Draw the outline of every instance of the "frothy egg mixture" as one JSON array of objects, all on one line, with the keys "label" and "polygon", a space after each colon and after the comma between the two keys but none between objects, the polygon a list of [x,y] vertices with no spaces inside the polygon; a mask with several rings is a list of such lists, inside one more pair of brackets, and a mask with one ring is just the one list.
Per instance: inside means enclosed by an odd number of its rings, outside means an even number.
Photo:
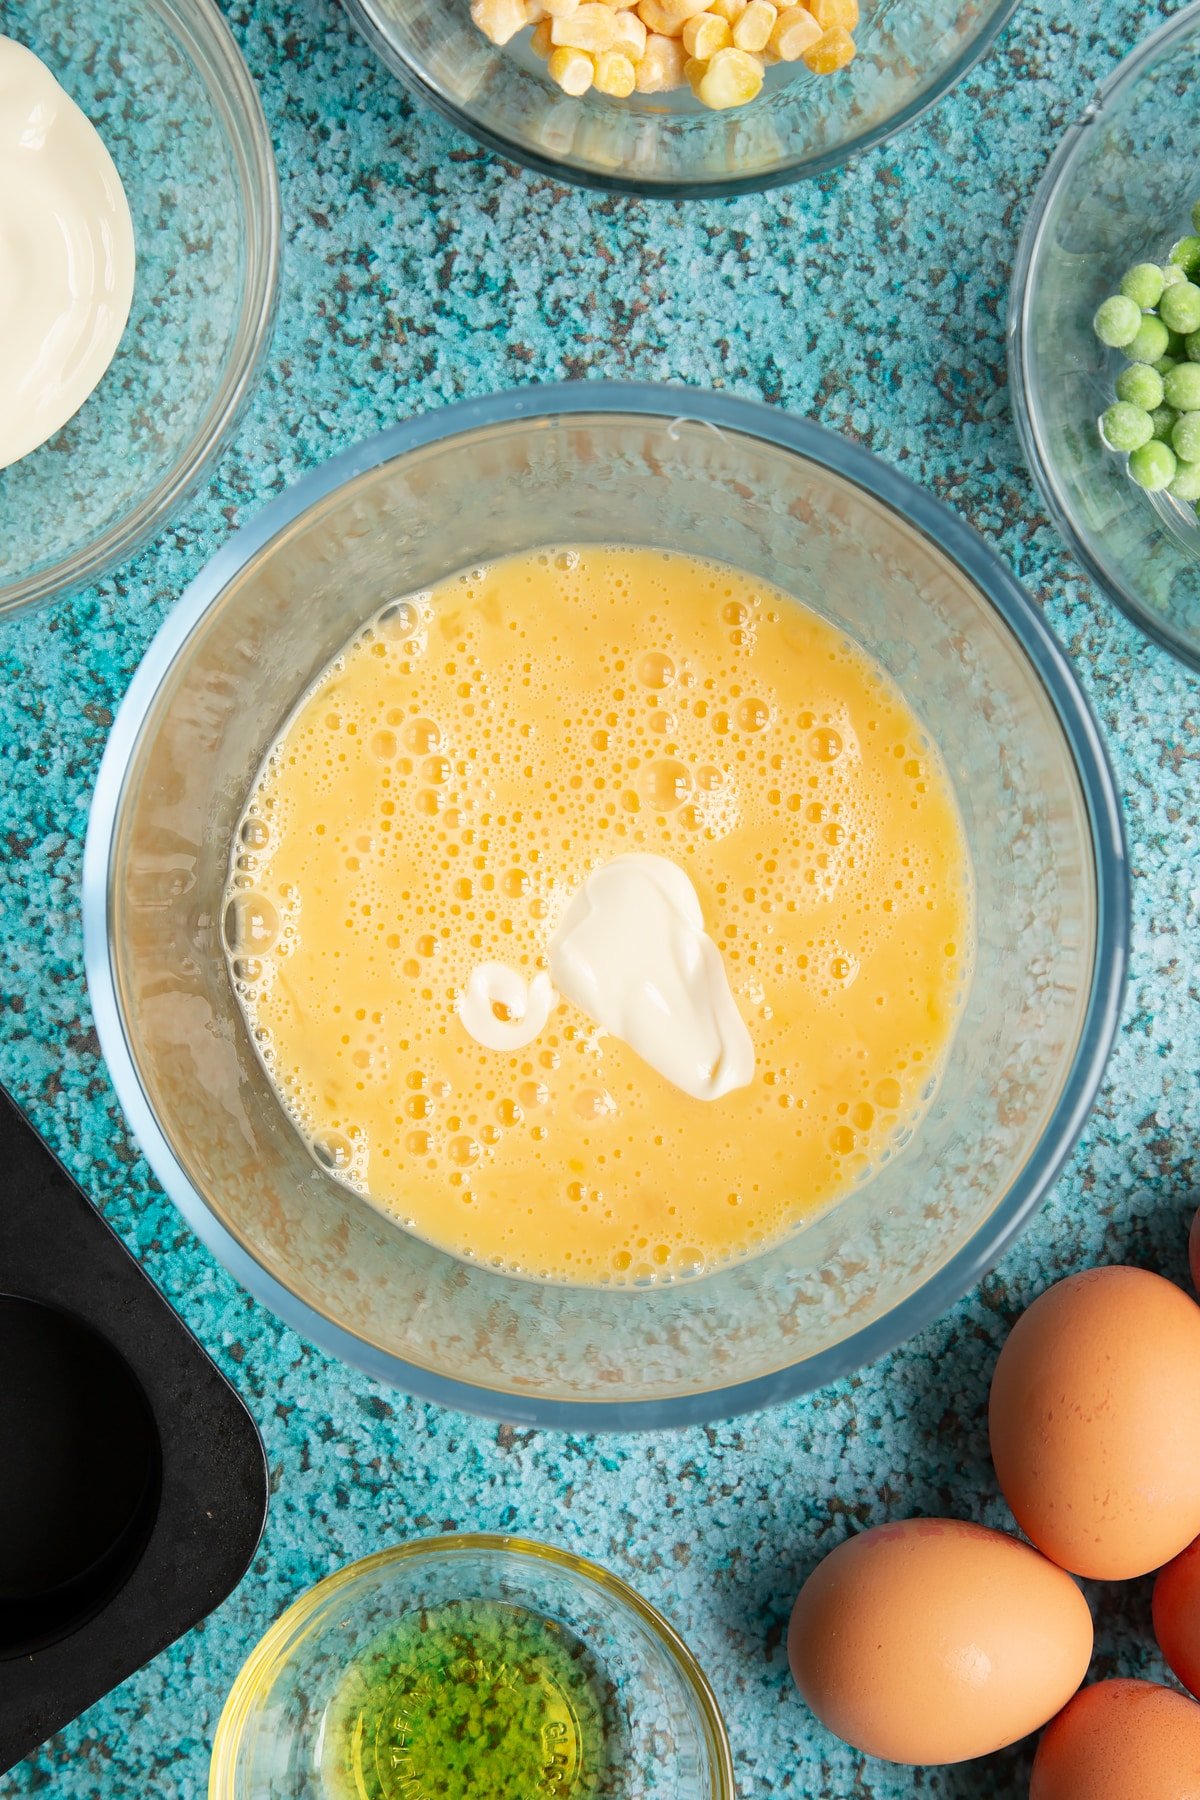
[{"label": "frothy egg mixture", "polygon": [[971,874],[961,825],[938,753],[889,676],[835,628],[790,597],[730,568],[665,551],[586,546],[499,560],[385,607],[320,677],[293,714],[260,770],[236,838],[224,930],[239,998],[264,1064],[319,1162],[423,1237],[454,1253],[544,1279],[594,1283],[671,1279],[741,1257],[774,1240],[863,1178],[913,1126],[947,1050],[972,964]]}]

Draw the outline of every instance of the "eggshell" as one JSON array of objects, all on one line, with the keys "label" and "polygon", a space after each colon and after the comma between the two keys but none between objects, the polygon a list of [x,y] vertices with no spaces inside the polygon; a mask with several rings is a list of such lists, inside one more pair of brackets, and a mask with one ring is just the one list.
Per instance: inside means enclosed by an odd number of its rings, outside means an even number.
[{"label": "eggshell", "polygon": [[1153,1596],[1153,1619],[1155,1636],[1169,1667],[1183,1685],[1200,1699],[1200,1542],[1200,1537],[1161,1571],[1156,1579]]},{"label": "eggshell", "polygon": [[1141,1680],[1113,1680],[1086,1687],[1048,1727],[1039,1745],[1032,1772],[1029,1800],[1196,1800],[1200,1793],[1200,1705],[1173,1690]]},{"label": "eggshell", "polygon": [[1065,1704],[1084,1678],[1094,1641],[1089,1609],[1073,1580],[1018,1540],[975,1524],[952,1520],[917,1519],[876,1527],[838,1545],[808,1578],[795,1603],[788,1636],[789,1661],[797,1687],[814,1712],[836,1735],[868,1754],[903,1763],[950,1763],[987,1754],[1032,1732]]},{"label": "eggshell", "polygon": [[1191,1275],[1194,1287],[1200,1293],[1200,1209],[1193,1219],[1189,1237],[1189,1255]]},{"label": "eggshell", "polygon": [[998,1359],[991,1389],[989,1419],[992,1454],[1001,1488],[1022,1530],[1048,1557],[1076,1574],[1103,1579],[1127,1579],[1155,1569],[1180,1552],[1200,1531],[1200,1307],[1186,1294],[1154,1273],[1116,1265],[1066,1278],[1040,1296],[1016,1323]]}]

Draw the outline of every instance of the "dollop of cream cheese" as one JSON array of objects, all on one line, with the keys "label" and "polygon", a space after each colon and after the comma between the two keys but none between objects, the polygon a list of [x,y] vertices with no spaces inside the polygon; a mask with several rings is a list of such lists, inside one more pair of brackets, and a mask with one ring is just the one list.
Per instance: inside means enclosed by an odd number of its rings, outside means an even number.
[{"label": "dollop of cream cheese", "polygon": [[131,216],[119,174],[97,131],[39,58],[16,40],[0,35],[0,470],[8,467],[47,441],[82,405],[109,367],[127,323],[134,288],[135,248]]},{"label": "dollop of cream cheese", "polygon": [[593,872],[569,904],[550,947],[550,975],[559,992],[679,1089],[697,1099],[712,1100],[751,1082],[755,1064],[753,1043],[733,997],[719,949],[705,931],[700,901],[690,878],[670,860],[651,853],[619,857]]}]

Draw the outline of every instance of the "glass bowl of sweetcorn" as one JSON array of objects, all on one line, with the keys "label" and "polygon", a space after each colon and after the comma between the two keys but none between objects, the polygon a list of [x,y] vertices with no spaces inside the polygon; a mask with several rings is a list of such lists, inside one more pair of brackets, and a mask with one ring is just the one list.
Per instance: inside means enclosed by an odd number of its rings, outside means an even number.
[{"label": "glass bowl of sweetcorn", "polygon": [[618,1577],[567,1552],[518,1537],[466,1534],[400,1544],[341,1569],[295,1601],[254,1649],[229,1695],[215,1736],[209,1800],[272,1800],[284,1791],[294,1800],[398,1800],[402,1794],[472,1794],[478,1800],[657,1800],[734,1800],[735,1782],[726,1730],[704,1674],[669,1623]]},{"label": "glass bowl of sweetcorn", "polygon": [[[1144,631],[1181,659],[1200,668],[1200,522],[1190,493],[1200,418],[1193,410],[1200,381],[1189,377],[1200,342],[1186,331],[1170,334],[1157,314],[1189,327],[1192,315],[1176,311],[1160,292],[1163,269],[1195,306],[1200,254],[1191,211],[1200,198],[1194,96],[1200,76],[1200,6],[1192,5],[1171,19],[1125,60],[1063,139],[1042,180],[1022,236],[1013,278],[1009,323],[1009,359],[1015,411],[1025,455],[1051,516],[1072,550],[1103,589]],[[1154,403],[1164,397],[1179,402],[1165,414],[1153,403],[1155,439],[1145,446],[1119,432],[1128,396]],[[1145,323],[1136,342],[1114,324],[1117,311],[1128,306],[1131,291]],[[1117,448],[1105,419],[1111,420],[1123,447]]]},{"label": "glass bowl of sweetcorn", "polygon": [[117,166],[132,216],[137,261],[132,309],[113,362],[78,412],[45,443],[0,473],[0,614],[15,612],[97,580],[162,528],[209,469],[239,418],[270,336],[276,297],[279,213],[273,151],[255,86],[214,0],[0,0],[0,31],[35,52],[95,127]]},{"label": "glass bowl of sweetcorn", "polygon": [[[1044,1197],[1081,1129],[1099,1084],[1120,1008],[1129,922],[1119,805],[1094,723],[1060,648],[999,560],[956,517],[859,447],[763,406],[691,389],[579,382],[459,404],[396,427],[309,476],[233,539],[178,603],[147,654],[115,722],[96,788],[83,877],[86,968],[100,1039],[120,1100],[151,1166],[194,1228],[243,1283],[306,1335],[405,1391],[505,1419],[580,1429],[655,1427],[723,1416],[815,1388],[886,1351],[943,1312],[996,1259]],[[811,1180],[803,1120],[766,1081],[743,1090],[748,1112],[681,1117],[682,1099],[629,1064],[616,1091],[650,1110],[628,1142],[573,1120],[571,1094],[530,1095],[524,1125],[497,1089],[481,1097],[476,1169],[538,1135],[542,1165],[498,1209],[462,1181],[454,1134],[430,1177],[426,1137],[472,1124],[408,1067],[408,1027],[373,1021],[338,946],[323,992],[343,1022],[350,1115],[368,1080],[397,1117],[393,1155],[416,1157],[391,1209],[340,1177],[335,1147],[306,1140],[247,1028],[237,986],[260,978],[237,958],[267,955],[265,895],[226,898],[231,853],[254,890],[256,846],[275,832],[246,807],[279,732],[335,657],[340,700],[317,707],[329,729],[351,726],[349,637],[363,650],[355,666],[386,669],[393,626],[427,709],[434,679],[465,698],[456,779],[495,767],[485,786],[529,784],[522,807],[567,805],[535,799],[552,768],[475,742],[476,683],[499,655],[425,665],[415,596],[548,544],[611,547],[615,533],[628,556],[707,550],[748,582],[775,585],[822,633],[821,661],[868,656],[921,718],[951,787],[970,861],[974,952],[941,1079],[924,1087],[911,1123],[880,1131],[827,1206],[791,1214]],[[426,820],[405,845],[460,843],[465,880],[433,877],[445,921],[426,945],[428,894],[349,890],[349,907],[370,906],[386,969],[412,979],[415,1030],[445,998],[421,974],[472,943],[502,942],[509,851],[467,793],[443,804],[423,788],[400,808],[385,794],[378,832],[338,801],[300,840],[348,832],[345,867],[391,853],[393,818]],[[762,1204],[792,1221],[694,1265],[545,1275],[472,1237],[448,1249],[439,1230],[485,1222],[574,1249],[595,1226],[575,1185],[606,1189],[608,1215],[636,1235],[643,1206],[687,1211],[710,1172],[688,1156],[699,1129],[727,1131],[720,1164],[737,1184],[770,1121],[779,1153],[762,1179]],[[753,857],[744,814],[735,829],[704,757],[720,739],[715,775],[757,756],[745,689],[733,688],[733,712],[696,695],[696,794],[714,787],[717,810],[684,858],[730,856],[738,906]],[[432,724],[415,713],[411,722],[359,733],[364,753],[438,783],[449,767],[425,768]],[[489,602],[497,644],[539,631],[555,607],[522,577]],[[863,853],[829,820],[814,851],[812,905],[825,914],[856,875],[829,860]],[[587,765],[579,773],[615,839],[622,834],[628,776]],[[565,719],[580,759],[605,754],[552,683],[536,730]],[[782,990],[747,976],[744,997],[760,1047]],[[540,851],[552,913],[572,843],[560,824]],[[928,904],[902,843],[889,876],[909,893],[915,932]],[[903,976],[861,989],[866,1022],[902,1003]],[[795,740],[821,766],[838,748],[812,717]],[[782,916],[796,909],[809,863],[777,879]],[[830,1051],[823,1039],[794,1106],[810,1109]],[[812,1155],[855,1153],[856,1111]],[[302,788],[328,790],[330,767],[369,768],[342,747]],[[759,654],[739,611],[722,656]],[[293,954],[279,998],[309,1018]],[[603,1042],[570,1026],[581,1066],[607,1056]],[[737,932],[749,955],[762,910],[756,888]],[[450,1019],[429,1031],[455,1058],[468,1047]],[[897,793],[888,827],[903,834],[917,791]],[[600,680],[604,706],[626,693],[619,662]],[[255,926],[228,962],[230,911]],[[288,907],[312,886],[289,878],[269,891]],[[521,1082],[520,1054],[495,1065],[498,1080]],[[669,1113],[684,1134],[658,1164]],[[847,1031],[837,1055],[865,1054],[865,1038]],[[878,761],[908,776],[889,738]],[[416,1181],[433,1183],[417,1218]],[[667,841],[650,816],[644,843]],[[784,648],[797,670],[817,660]],[[718,1184],[713,1216],[731,1214]],[[317,915],[301,900],[302,934]]]},{"label": "glass bowl of sweetcorn", "polygon": [[953,86],[991,42],[1015,8],[1016,0],[782,0],[620,0],[620,4],[564,0],[343,0],[346,10],[378,54],[415,92],[488,147],[552,176],[613,191],[668,198],[702,197],[759,190],[826,171],[902,127]]}]

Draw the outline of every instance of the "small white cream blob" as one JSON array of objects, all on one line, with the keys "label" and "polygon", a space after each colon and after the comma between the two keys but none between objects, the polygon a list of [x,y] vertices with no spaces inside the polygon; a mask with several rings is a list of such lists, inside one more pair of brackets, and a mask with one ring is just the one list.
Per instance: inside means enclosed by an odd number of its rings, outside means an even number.
[{"label": "small white cream blob", "polygon": [[97,131],[39,58],[16,40],[0,35],[0,470],[8,467],[41,445],[75,414],[99,382],[113,358],[128,319],[134,287],[135,249],[131,216],[119,174]]},{"label": "small white cream blob", "polygon": [[755,1063],[753,1043],[733,997],[719,949],[705,931],[701,903],[688,876],[670,860],[652,853],[622,856],[592,872],[567,908],[550,947],[550,975],[560,992],[595,1022],[619,1038],[669,1082],[696,1099],[713,1100],[752,1081]]},{"label": "small white cream blob", "polygon": [[[485,1048],[500,1051],[521,1049],[534,1040],[544,1028],[558,1000],[549,977],[544,971],[536,973],[528,985],[519,973],[499,962],[486,962],[475,967],[457,1001],[458,1016],[468,1033]],[[507,1016],[496,1013],[499,1005]]]}]

